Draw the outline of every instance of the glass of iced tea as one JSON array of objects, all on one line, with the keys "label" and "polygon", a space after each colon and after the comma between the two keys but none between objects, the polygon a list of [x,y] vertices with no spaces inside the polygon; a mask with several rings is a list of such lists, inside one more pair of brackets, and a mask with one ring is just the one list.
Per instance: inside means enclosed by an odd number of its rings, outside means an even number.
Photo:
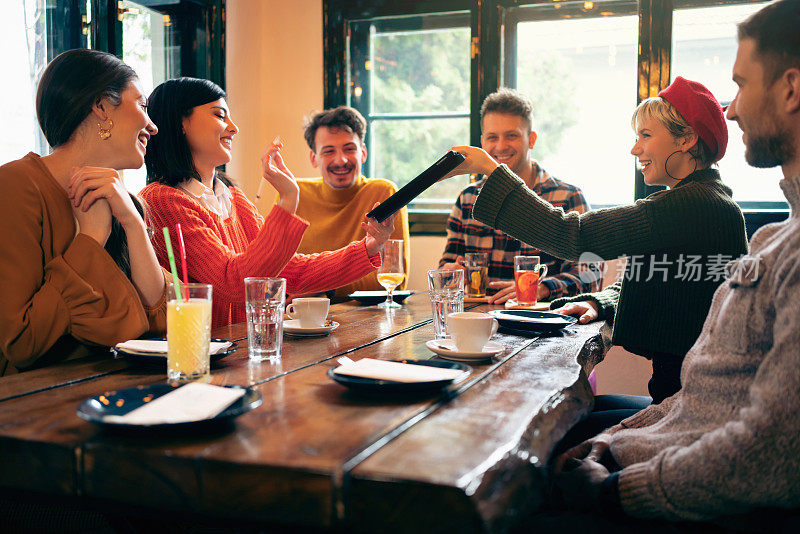
[{"label": "glass of iced tea", "polygon": [[515,256],[514,263],[515,285],[517,302],[521,305],[534,305],[537,301],[539,280],[547,275],[547,266],[540,263],[540,256]]},{"label": "glass of iced tea", "polygon": [[488,272],[488,253],[484,252],[478,253],[465,253],[464,265],[466,269],[466,292],[468,297],[475,297],[477,298],[486,296],[486,288]]}]

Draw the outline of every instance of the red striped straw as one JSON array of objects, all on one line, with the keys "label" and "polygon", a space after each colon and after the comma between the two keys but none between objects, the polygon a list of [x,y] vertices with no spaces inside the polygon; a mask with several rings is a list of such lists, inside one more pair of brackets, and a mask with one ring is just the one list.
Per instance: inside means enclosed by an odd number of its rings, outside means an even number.
[{"label": "red striped straw", "polygon": [[176,230],[178,238],[179,250],[180,255],[181,259],[183,280],[184,284],[188,284],[187,262],[185,246],[180,223],[176,223]]}]

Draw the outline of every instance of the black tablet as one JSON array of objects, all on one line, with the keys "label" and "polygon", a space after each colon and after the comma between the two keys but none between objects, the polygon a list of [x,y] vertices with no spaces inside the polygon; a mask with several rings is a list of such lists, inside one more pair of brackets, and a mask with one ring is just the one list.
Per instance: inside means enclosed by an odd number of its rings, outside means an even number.
[{"label": "black tablet", "polygon": [[367,217],[372,217],[381,222],[405,206],[424,191],[439,180],[465,160],[465,156],[455,151],[448,151],[443,157],[368,213]]}]

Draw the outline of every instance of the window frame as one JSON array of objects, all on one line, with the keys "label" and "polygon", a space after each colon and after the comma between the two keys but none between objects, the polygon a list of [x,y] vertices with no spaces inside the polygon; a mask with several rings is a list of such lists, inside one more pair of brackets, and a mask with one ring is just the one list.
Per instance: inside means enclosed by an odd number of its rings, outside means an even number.
[{"label": "window frame", "polygon": [[[224,88],[225,76],[225,24],[224,20],[225,0],[132,0],[137,3],[159,12],[173,16],[181,25],[181,75],[208,78]],[[48,3],[48,16],[52,18],[47,28],[48,50],[47,62],[68,49],[87,47],[91,43],[91,48],[107,52],[122,58],[122,16],[125,12],[119,0],[88,0],[91,10],[91,16],[87,17],[86,8],[87,0],[54,0]],[[198,28],[205,29],[205,40],[200,42]],[[202,57],[194,51],[208,51]]]},{"label": "window frame", "polygon": [[[480,147],[480,105],[485,97],[499,88],[513,67],[515,58],[509,52],[515,52],[516,23],[530,18],[514,18],[512,14],[524,12],[515,8],[553,4],[548,0],[486,0],[477,3],[466,0],[423,0],[408,3],[401,0],[389,0],[379,3],[369,0],[323,0],[324,108],[348,104],[350,59],[348,44],[354,36],[349,34],[350,22],[393,17],[423,16],[447,12],[469,11],[471,34],[470,96],[470,143]],[[637,103],[658,93],[670,83],[673,10],[679,9],[755,3],[760,0],[638,0],[636,9],[639,19],[637,69]],[[409,206],[409,222],[412,235],[444,235],[446,222],[450,210],[439,206],[413,206]],[[788,216],[788,206],[785,202],[739,201],[749,227],[765,221],[779,220]],[[633,176],[635,187],[633,201],[664,188],[647,186],[640,171],[635,169]],[[631,0],[610,0],[603,3],[604,9],[613,11],[632,5]],[[582,3],[565,1],[569,8],[560,13],[559,18],[572,15],[569,10]],[[504,58],[504,41],[510,56]]]}]

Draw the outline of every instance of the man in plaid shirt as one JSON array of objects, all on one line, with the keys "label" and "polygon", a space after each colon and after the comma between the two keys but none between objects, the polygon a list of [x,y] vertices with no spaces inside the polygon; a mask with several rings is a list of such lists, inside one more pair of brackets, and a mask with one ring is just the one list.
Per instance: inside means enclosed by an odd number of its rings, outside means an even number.
[{"label": "man in plaid shirt", "polygon": [[[457,200],[447,222],[447,244],[439,264],[440,268],[459,268],[463,263],[464,254],[468,252],[489,252],[488,290],[496,292],[488,297],[490,303],[499,304],[515,297],[514,278],[514,255],[537,255],[548,268],[548,276],[541,280],[538,292],[538,300],[547,300],[599,290],[602,270],[595,266],[590,270],[574,262],[568,262],[544,253],[474,219],[472,215],[473,204],[483,184],[483,179],[465,188]],[[566,212],[574,210],[582,213],[591,209],[579,188],[552,177],[530,157],[530,150],[536,142],[537,134],[532,128],[532,102],[516,90],[504,88],[486,97],[481,109],[481,147],[500,163],[504,163],[536,193],[556,207],[560,207]]]}]

